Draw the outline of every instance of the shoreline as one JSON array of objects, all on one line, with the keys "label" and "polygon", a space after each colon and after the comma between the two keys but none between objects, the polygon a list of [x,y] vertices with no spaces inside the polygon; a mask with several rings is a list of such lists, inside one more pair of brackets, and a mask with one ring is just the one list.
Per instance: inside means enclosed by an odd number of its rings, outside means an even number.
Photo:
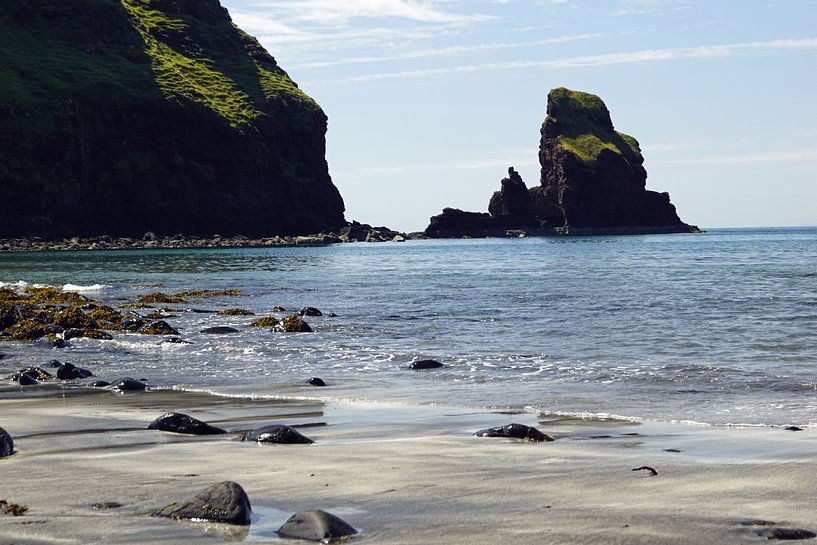
[{"label": "shoreline", "polygon": [[[374,407],[370,404],[242,399],[166,390],[124,395],[57,388],[43,396],[20,398],[15,391],[0,391],[1,425],[15,437],[16,454],[0,460],[1,498],[30,507],[24,516],[0,515],[0,535],[19,544],[84,543],[221,543],[236,540],[260,543],[283,543],[274,531],[290,514],[303,509],[323,509],[342,517],[362,533],[352,541],[392,544],[425,543],[714,543],[760,539],[758,532],[771,528],[817,529],[812,503],[817,461],[810,455],[817,443],[817,435],[772,429],[715,429],[560,418],[529,413],[510,414],[453,407]],[[245,487],[255,510],[250,528],[157,519],[145,514],[222,480],[233,480]],[[227,429],[229,436],[187,436],[144,429],[149,421],[173,409]],[[272,423],[292,424],[316,441],[311,445],[257,445],[235,440],[239,432]],[[472,437],[475,430],[514,422],[531,425],[555,438],[553,443],[536,443]],[[92,503],[115,502],[122,507],[95,511]],[[633,470],[641,466],[655,467],[657,476]]]}]

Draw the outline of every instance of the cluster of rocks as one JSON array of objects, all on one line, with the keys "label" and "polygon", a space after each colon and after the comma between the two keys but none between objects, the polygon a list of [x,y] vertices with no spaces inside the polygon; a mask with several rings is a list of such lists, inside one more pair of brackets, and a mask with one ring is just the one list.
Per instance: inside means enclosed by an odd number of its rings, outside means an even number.
[{"label": "cluster of rocks", "polygon": [[347,224],[335,232],[327,232],[310,235],[257,237],[212,235],[208,237],[185,236],[181,234],[158,236],[152,232],[145,233],[141,238],[100,236],[86,237],[74,237],[57,240],[44,239],[40,237],[0,239],[0,251],[46,251],[146,249],[154,248],[167,249],[189,249],[235,247],[275,247],[320,245],[355,242],[404,242],[409,235],[383,227],[376,227],[354,221]]},{"label": "cluster of rocks", "polygon": [[[34,341],[45,337],[57,348],[64,348],[71,339],[86,338],[101,340],[112,340],[114,331],[163,336],[179,336],[179,331],[164,320],[166,316],[160,309],[141,314],[137,309],[150,308],[157,304],[185,304],[189,298],[233,296],[241,295],[239,290],[188,290],[173,294],[157,292],[140,295],[134,303],[118,310],[112,307],[101,304],[81,294],[63,291],[53,287],[27,287],[20,292],[7,288],[0,289],[0,340],[23,341]],[[318,308],[304,306],[300,311],[283,317],[267,316],[254,320],[248,327],[273,329],[282,332],[312,332],[311,327],[301,316],[324,316]],[[183,309],[190,312],[207,313],[235,316],[253,316],[253,311],[231,307],[218,312],[198,309]],[[200,330],[205,334],[227,334],[239,332],[234,327],[216,326]],[[288,312],[282,307],[274,307],[273,312]],[[170,337],[169,342],[187,342],[175,337]],[[328,317],[337,317],[332,313]]]},{"label": "cluster of rocks", "polygon": [[547,117],[542,126],[539,153],[541,172],[539,185],[529,189],[518,173],[511,167],[507,178],[501,179],[501,188],[490,197],[488,213],[468,212],[448,207],[439,215],[433,217],[423,235],[433,238],[456,238],[463,237],[677,233],[700,232],[698,228],[681,221],[667,194],[646,190],[647,173],[643,166],[644,160],[637,140],[628,135],[615,131],[606,106],[598,96],[558,87],[548,94]]},{"label": "cluster of rocks", "polygon": [[[190,520],[200,522],[213,522],[247,526],[251,524],[252,507],[248,496],[245,491],[237,482],[225,481],[213,485],[189,497],[172,503],[154,513],[155,516],[179,520]],[[305,510],[292,515],[277,531],[279,537],[317,541],[327,543],[338,540],[347,539],[358,533],[356,529],[335,515],[322,510]]]}]

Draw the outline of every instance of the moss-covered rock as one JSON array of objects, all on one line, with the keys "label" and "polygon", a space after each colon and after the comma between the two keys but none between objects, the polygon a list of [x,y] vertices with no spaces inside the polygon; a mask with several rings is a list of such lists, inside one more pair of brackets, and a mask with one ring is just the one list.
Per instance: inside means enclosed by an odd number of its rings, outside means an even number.
[{"label": "moss-covered rock", "polygon": [[284,318],[275,326],[275,330],[285,332],[313,332],[312,328],[303,320],[297,315],[289,315]]},{"label": "moss-covered rock", "polygon": [[180,295],[172,295],[160,292],[152,292],[154,293],[145,294],[137,297],[136,302],[138,304],[172,304],[185,303],[184,297]]},{"label": "moss-covered rock", "polygon": [[265,316],[254,321],[249,324],[249,327],[264,328],[273,328],[278,325],[280,321],[278,318],[270,316]]},{"label": "moss-covered rock", "polygon": [[0,3],[0,118],[0,237],[29,236],[59,237],[99,235],[140,237],[148,230],[160,235],[189,234],[255,235],[315,233],[344,225],[343,202],[328,173],[325,152],[326,117],[318,105],[301,90],[256,40],[236,27],[217,0],[30,0]]},{"label": "moss-covered rock", "polygon": [[44,337],[48,332],[48,324],[36,320],[31,319],[18,322],[5,331],[9,335],[8,339],[16,341],[32,341]]},{"label": "moss-covered rock", "polygon": [[224,309],[217,312],[218,315],[235,316],[252,316],[256,314],[251,311],[245,309],[237,308],[231,308],[229,309]]},{"label": "moss-covered rock", "polygon": [[179,292],[177,296],[185,298],[196,298],[219,297],[230,297],[239,296],[242,294],[241,290],[233,288],[228,289],[218,290],[187,290]]},{"label": "moss-covered rock", "polygon": [[98,305],[88,313],[88,316],[96,322],[101,329],[107,329],[114,330],[120,328],[123,315],[118,311],[108,306]]},{"label": "moss-covered rock", "polygon": [[166,322],[162,320],[159,320],[144,324],[138,329],[138,333],[149,335],[179,335],[178,331],[172,327]]},{"label": "moss-covered rock", "polygon": [[71,306],[56,312],[51,323],[58,325],[64,328],[97,328],[97,323],[80,308],[75,306]]}]

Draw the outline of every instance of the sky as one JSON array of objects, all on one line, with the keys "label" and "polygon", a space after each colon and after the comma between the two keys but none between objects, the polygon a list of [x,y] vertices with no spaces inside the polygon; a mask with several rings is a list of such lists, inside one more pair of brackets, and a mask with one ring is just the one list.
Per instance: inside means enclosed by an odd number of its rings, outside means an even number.
[{"label": "sky", "polygon": [[705,227],[788,226],[817,224],[817,0],[608,0],[221,0],[239,27],[256,36],[302,89],[319,102],[328,116],[327,159],[333,180],[344,197],[347,219],[409,231],[424,230],[430,218],[447,206],[482,212],[510,166],[516,167],[529,187],[541,183],[537,151],[550,89],[562,86],[599,95],[605,101],[617,130],[635,136],[643,149],[649,189],[669,192],[682,220]]}]

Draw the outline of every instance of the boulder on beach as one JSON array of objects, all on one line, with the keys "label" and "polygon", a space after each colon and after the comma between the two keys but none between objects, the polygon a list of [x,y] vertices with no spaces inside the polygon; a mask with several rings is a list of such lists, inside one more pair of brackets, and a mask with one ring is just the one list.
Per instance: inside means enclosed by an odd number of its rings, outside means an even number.
[{"label": "boulder on beach", "polygon": [[297,315],[288,315],[275,326],[275,331],[288,332],[311,332],[313,331],[311,327]]},{"label": "boulder on beach", "polygon": [[145,383],[134,379],[129,377],[125,377],[114,382],[111,386],[114,391],[121,392],[129,392],[144,391],[147,387]]},{"label": "boulder on beach", "polygon": [[312,386],[320,387],[324,387],[327,386],[324,380],[319,377],[312,377],[306,381],[306,383]]},{"label": "boulder on beach", "polygon": [[336,516],[321,510],[300,511],[291,517],[276,532],[282,537],[327,542],[349,537],[358,533],[355,528]]},{"label": "boulder on beach", "polygon": [[7,431],[0,427],[0,458],[10,456],[14,451],[14,442],[11,436]]},{"label": "boulder on beach", "polygon": [[209,487],[191,497],[169,504],[154,515],[178,520],[191,520],[199,522],[213,522],[240,525],[249,525],[251,521],[251,505],[247,494],[239,484],[231,481],[224,481]]},{"label": "boulder on beach", "polygon": [[435,369],[445,367],[442,363],[438,361],[429,359],[413,361],[409,366],[410,369],[415,370],[422,370]]},{"label": "boulder on beach", "polygon": [[150,323],[145,323],[138,328],[137,332],[141,334],[152,335],[173,335],[178,336],[179,332],[164,321],[162,320],[158,320]]},{"label": "boulder on beach", "polygon": [[56,375],[59,380],[71,380],[88,378],[94,376],[92,372],[86,369],[80,368],[68,362],[58,365]]},{"label": "boulder on beach", "polygon": [[303,435],[293,428],[285,425],[270,425],[246,433],[242,438],[243,441],[255,441],[263,443],[290,444],[310,444],[315,441]]},{"label": "boulder on beach", "polygon": [[206,423],[182,413],[169,412],[157,418],[148,425],[148,429],[184,434],[195,435],[206,435],[223,434],[228,433],[224,430],[210,425]]},{"label": "boulder on beach", "polygon": [[238,333],[240,331],[235,328],[227,326],[216,326],[212,327],[206,328],[200,331],[200,333],[205,334],[214,334],[218,335]]},{"label": "boulder on beach", "polygon": [[515,423],[507,425],[480,430],[474,433],[475,436],[482,437],[498,437],[519,439],[534,442],[546,442],[553,441],[553,438],[532,427]]}]

